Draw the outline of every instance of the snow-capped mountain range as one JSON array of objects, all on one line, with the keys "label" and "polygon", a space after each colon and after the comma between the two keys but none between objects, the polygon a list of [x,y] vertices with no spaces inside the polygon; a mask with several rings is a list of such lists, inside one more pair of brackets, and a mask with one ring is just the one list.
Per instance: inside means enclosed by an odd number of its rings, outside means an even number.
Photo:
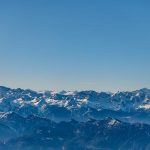
[{"label": "snow-capped mountain range", "polygon": [[58,92],[50,91],[38,92],[27,89],[13,89],[1,86],[0,87],[0,150],[35,150],[33,149],[42,150],[150,150],[150,89],[142,89],[130,92],[119,92],[115,93],[88,91],[78,91],[70,92],[64,91]]},{"label": "snow-capped mountain range", "polygon": [[109,117],[117,118],[123,121],[130,122],[137,122],[150,123],[150,89],[146,89],[146,88],[130,92],[122,92],[112,93],[106,92],[84,91],[64,91],[58,92],[50,91],[38,92],[28,89],[24,90],[19,88],[17,89],[13,89],[1,86],[0,87],[0,113],[1,111],[0,117],[3,117],[8,114],[13,112],[23,117],[27,117],[33,115],[45,118],[50,119],[57,122],[62,121],[69,121],[73,119],[80,121],[85,121],[92,118],[95,119],[103,119]]}]

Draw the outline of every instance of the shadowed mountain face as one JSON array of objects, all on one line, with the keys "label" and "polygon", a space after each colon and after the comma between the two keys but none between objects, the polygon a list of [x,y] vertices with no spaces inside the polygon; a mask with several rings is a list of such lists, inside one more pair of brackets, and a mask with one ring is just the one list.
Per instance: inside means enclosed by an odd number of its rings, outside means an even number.
[{"label": "shadowed mountain face", "polygon": [[91,119],[91,120],[84,122],[80,122],[73,120],[66,122],[62,122],[56,123],[52,121],[38,117],[32,116],[25,118],[19,116],[13,113],[5,115],[5,118],[1,118],[0,123],[0,130],[4,130],[1,134],[1,141],[0,146],[5,150],[13,149],[28,150],[34,149],[45,150],[64,150],[62,149],[69,150],[99,150],[103,149],[114,150],[120,149],[121,150],[131,150],[129,149],[138,150],[150,150],[150,126],[143,124],[134,124],[124,123],[116,119],[108,118],[104,120],[99,120],[99,121]]},{"label": "shadowed mountain face", "polygon": [[143,89],[131,92],[125,92],[111,93],[90,91],[72,92],[63,91],[58,93],[52,91],[38,92],[30,90],[16,89],[12,89],[4,87],[0,87],[0,149],[9,150],[31,150],[35,149],[40,150],[150,150],[150,89]]}]

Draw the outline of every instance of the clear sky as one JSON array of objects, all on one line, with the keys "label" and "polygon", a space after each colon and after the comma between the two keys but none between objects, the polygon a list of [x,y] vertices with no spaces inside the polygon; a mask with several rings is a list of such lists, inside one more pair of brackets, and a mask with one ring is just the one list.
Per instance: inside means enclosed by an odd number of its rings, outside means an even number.
[{"label": "clear sky", "polygon": [[90,89],[95,90],[113,91],[124,90],[132,90],[145,87],[150,88],[150,0],[127,0],[123,1],[117,0],[1,0],[0,3],[0,85],[12,87],[30,88],[37,90],[86,90]]}]

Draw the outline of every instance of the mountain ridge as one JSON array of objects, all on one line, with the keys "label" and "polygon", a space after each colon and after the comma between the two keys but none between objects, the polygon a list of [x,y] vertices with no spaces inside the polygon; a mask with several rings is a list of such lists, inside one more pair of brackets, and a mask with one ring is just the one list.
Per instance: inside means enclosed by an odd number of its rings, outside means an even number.
[{"label": "mountain ridge", "polygon": [[149,150],[150,148],[150,91],[149,89],[143,89],[130,92],[119,92],[115,93],[90,91],[80,91],[70,92],[64,91],[58,92],[50,91],[38,92],[28,89],[25,90],[20,88],[14,89],[0,86],[0,129],[1,133],[0,138],[0,149],[5,150],[35,150],[33,149],[42,150],[103,150],[101,149],[110,150]]},{"label": "mountain ridge", "polygon": [[68,91],[59,92],[47,91],[39,92],[28,89],[25,90],[20,88],[15,89],[7,88],[9,87],[0,86],[0,112],[10,112],[12,111],[26,117],[29,115],[36,115],[40,117],[44,117],[52,120],[59,121],[75,119],[81,121],[85,121],[89,118],[101,119],[107,117],[114,117],[119,119],[123,121],[132,122],[137,122],[150,123],[150,118],[149,120],[150,112],[150,90],[146,88],[130,92],[121,92],[113,93],[107,92],[85,91],[78,91],[70,92],[72,91],[66,92]]}]

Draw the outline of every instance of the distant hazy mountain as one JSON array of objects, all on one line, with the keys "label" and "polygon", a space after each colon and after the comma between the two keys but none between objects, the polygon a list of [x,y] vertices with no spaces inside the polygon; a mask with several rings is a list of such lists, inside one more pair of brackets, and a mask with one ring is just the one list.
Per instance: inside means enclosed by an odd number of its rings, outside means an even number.
[{"label": "distant hazy mountain", "polygon": [[115,93],[88,91],[73,91],[75,92],[67,91],[58,92],[50,91],[38,92],[27,89],[27,90],[19,89],[13,89],[0,86],[0,149],[9,150],[30,150],[34,149],[41,150],[150,150],[150,89],[145,89],[129,92],[119,92]]}]

